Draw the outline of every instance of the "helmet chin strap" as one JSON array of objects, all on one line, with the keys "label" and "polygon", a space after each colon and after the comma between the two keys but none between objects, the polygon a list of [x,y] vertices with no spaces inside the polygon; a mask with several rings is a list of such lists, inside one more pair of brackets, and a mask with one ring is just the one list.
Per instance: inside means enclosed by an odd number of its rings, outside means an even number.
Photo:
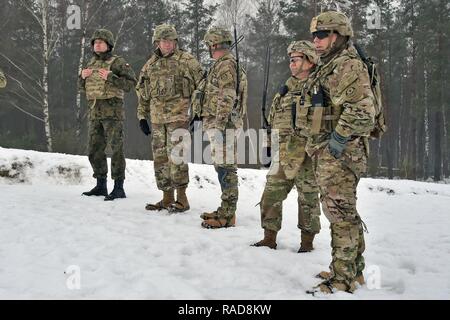
[{"label": "helmet chin strap", "polygon": [[329,42],[327,47],[323,52],[319,54],[320,56],[325,57],[332,51],[334,46],[336,42],[335,40],[333,43],[332,38],[333,32],[330,32],[328,36],[328,38]]},{"label": "helmet chin strap", "polygon": [[307,69],[303,67],[305,63],[305,61],[303,60],[301,65],[300,66],[299,70],[295,76],[293,77],[299,78],[299,76],[303,73],[308,72],[312,69],[311,68]]},{"label": "helmet chin strap", "polygon": [[305,62],[303,59],[302,62],[300,66],[299,71],[297,75],[302,75],[300,74],[304,72],[307,70],[303,68]]},{"label": "helmet chin strap", "polygon": [[209,46],[209,50],[210,58],[213,58],[213,55],[214,51],[217,51],[212,49],[212,46]]}]

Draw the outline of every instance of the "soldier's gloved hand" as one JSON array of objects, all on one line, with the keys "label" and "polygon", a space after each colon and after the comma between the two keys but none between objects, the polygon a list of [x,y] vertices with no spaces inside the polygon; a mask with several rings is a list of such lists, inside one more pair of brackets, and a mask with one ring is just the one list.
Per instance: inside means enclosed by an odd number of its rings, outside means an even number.
[{"label": "soldier's gloved hand", "polygon": [[328,147],[331,154],[337,159],[341,158],[343,152],[349,139],[349,138],[341,136],[341,135],[334,131],[333,131],[330,137],[330,139]]},{"label": "soldier's gloved hand", "polygon": [[148,123],[146,119],[142,119],[141,121],[140,119],[140,128],[143,133],[147,136],[151,134],[151,131]]}]

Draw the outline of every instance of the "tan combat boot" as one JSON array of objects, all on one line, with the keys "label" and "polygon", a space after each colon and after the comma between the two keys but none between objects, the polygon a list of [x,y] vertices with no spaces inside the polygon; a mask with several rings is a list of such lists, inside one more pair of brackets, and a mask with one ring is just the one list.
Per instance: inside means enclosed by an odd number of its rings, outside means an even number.
[{"label": "tan combat boot", "polygon": [[276,249],[277,245],[276,241],[277,233],[278,232],[267,229],[264,229],[264,239],[252,245],[252,246],[259,247],[268,247],[271,249]]},{"label": "tan combat boot", "polygon": [[314,249],[313,246],[313,241],[315,237],[315,234],[310,233],[302,231],[301,234],[301,243],[300,248],[298,251],[298,253],[303,253],[310,252]]},{"label": "tan combat boot", "polygon": [[218,215],[217,211],[214,212],[201,214],[201,218],[204,220],[201,224],[202,227],[208,229],[214,229],[225,228],[234,227],[236,222],[236,215],[234,215],[230,217],[222,217]]},{"label": "tan combat boot", "polygon": [[323,293],[328,294],[332,294],[336,292],[337,291],[341,291],[349,293],[353,293],[356,289],[356,283],[354,282],[349,286],[346,284],[342,282],[338,281],[325,281],[318,286],[318,290]]},{"label": "tan combat boot", "polygon": [[174,213],[178,213],[187,211],[191,208],[190,207],[187,197],[186,192],[187,187],[185,187],[177,189],[177,201],[171,205],[169,211]]},{"label": "tan combat boot", "polygon": [[[316,275],[316,279],[317,278],[325,280],[329,280],[332,276],[331,272],[323,271]],[[363,286],[365,283],[365,279],[363,274],[359,273],[354,280],[361,286]]]},{"label": "tan combat boot", "polygon": [[349,285],[341,281],[338,281],[329,279],[323,282],[316,286],[311,290],[307,290],[306,293],[314,295],[319,294],[317,293],[324,294],[333,294],[339,291],[341,291],[349,293],[355,293],[353,292],[357,289],[357,285],[355,280]]},{"label": "tan combat boot", "polygon": [[355,279],[356,282],[361,286],[363,286],[365,283],[365,279],[363,274],[362,273],[358,273]]},{"label": "tan combat boot", "polygon": [[156,211],[165,210],[169,209],[171,205],[175,202],[174,195],[174,190],[169,190],[171,191],[164,191],[163,194],[163,198],[162,200],[155,204],[147,204],[145,209],[151,211]]},{"label": "tan combat boot", "polygon": [[323,271],[316,275],[316,278],[323,279],[323,280],[327,280],[331,278],[332,276],[331,272]]}]

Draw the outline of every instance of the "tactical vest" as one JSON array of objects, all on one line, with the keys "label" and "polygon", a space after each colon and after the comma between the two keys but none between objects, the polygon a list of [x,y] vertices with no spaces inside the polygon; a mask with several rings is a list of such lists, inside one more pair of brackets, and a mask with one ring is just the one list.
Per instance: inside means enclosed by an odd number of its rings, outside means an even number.
[{"label": "tactical vest", "polygon": [[143,80],[141,85],[142,95],[145,100],[149,101],[150,111],[150,115],[153,123],[168,123],[176,121],[189,121],[189,102],[196,86],[195,80],[192,75],[189,68],[189,62],[191,56],[181,50],[177,50],[171,57],[162,57],[156,53],[148,61],[142,74]]},{"label": "tactical vest", "polygon": [[293,133],[296,126],[293,121],[295,113],[298,109],[301,99],[301,91],[304,81],[299,80],[292,77],[286,82],[285,88],[287,86],[287,92],[283,93],[277,93],[274,99],[274,102],[271,108],[268,120],[270,124],[272,129],[277,129],[281,135],[288,135]]},{"label": "tactical vest", "polygon": [[[350,48],[342,55],[332,60],[315,71],[304,85],[302,91],[302,97],[300,105],[297,112],[296,125],[301,128],[305,128],[308,135],[316,135],[322,133],[331,133],[337,125],[342,111],[342,104],[337,101],[332,101],[330,97],[330,89],[323,85],[323,81],[334,72],[335,68],[340,65],[345,61],[351,59],[359,59],[359,57],[354,49]],[[340,92],[346,88],[356,80],[355,75],[349,74],[343,77],[338,85],[334,88],[336,92]],[[320,92],[323,89],[323,101],[316,104],[312,96],[317,96]]]},{"label": "tactical vest", "polygon": [[172,56],[167,58],[158,57],[156,54],[151,59],[146,70],[145,93],[148,99],[156,99],[160,100],[175,99],[181,99],[179,98],[189,99],[195,88],[195,84],[193,80],[186,77],[187,73],[188,73],[183,63],[183,54],[181,51],[176,53]]},{"label": "tactical vest", "polygon": [[111,70],[111,66],[118,57],[119,56],[114,56],[106,60],[97,59],[93,58],[86,67],[93,70],[92,75],[85,80],[85,85],[86,95],[88,100],[105,100],[110,99],[115,97],[117,98],[124,99],[124,91],[118,88],[111,83],[106,81],[100,77],[99,70],[102,69]]}]

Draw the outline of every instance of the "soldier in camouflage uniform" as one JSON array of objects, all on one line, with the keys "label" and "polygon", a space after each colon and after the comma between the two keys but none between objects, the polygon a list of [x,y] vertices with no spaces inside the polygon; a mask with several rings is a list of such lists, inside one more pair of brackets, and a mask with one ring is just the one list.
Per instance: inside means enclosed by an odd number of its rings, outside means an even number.
[{"label": "soldier in camouflage uniform", "polygon": [[[95,30],[91,40],[94,56],[82,71],[79,77],[79,86],[81,90],[85,91],[88,102],[89,128],[89,139],[88,150],[89,160],[94,172],[93,177],[97,179],[97,185],[90,191],[82,194],[88,196],[105,196],[105,201],[126,197],[123,187],[125,176],[125,158],[123,148],[124,131],[123,124],[125,114],[123,104],[125,90],[127,93],[134,88],[136,84],[135,74],[131,67],[123,58],[113,54],[114,42],[113,34],[109,31],[104,29]],[[107,186],[107,176],[108,172],[107,159],[105,152],[107,145],[111,146],[112,151],[111,168],[111,176],[115,182],[113,191],[108,195]]]},{"label": "soldier in camouflage uniform", "polygon": [[210,140],[212,157],[222,191],[220,207],[213,212],[201,214],[202,226],[209,229],[224,228],[234,226],[236,219],[236,207],[238,199],[237,152],[237,129],[242,128],[244,115],[246,111],[247,91],[247,80],[246,75],[242,68],[238,68],[237,62],[230,50],[233,40],[230,32],[221,28],[213,27],[205,34],[204,41],[208,47],[214,63],[211,67],[202,86],[204,90],[202,103],[194,105],[194,113],[203,120],[203,128],[207,133]]},{"label": "soldier in camouflage uniform", "polygon": [[[157,47],[154,53],[142,69],[138,83],[137,90],[139,101],[137,116],[140,122],[141,130],[147,135],[152,134],[152,149],[154,157],[154,167],[158,190],[163,190],[163,199],[155,204],[146,205],[146,210],[158,210],[167,209],[172,212],[184,212],[190,208],[186,194],[189,178],[187,159],[173,159],[172,150],[182,141],[187,144],[190,140],[190,135],[188,131],[190,116],[189,112],[191,96],[202,78],[203,73],[201,65],[192,55],[178,48],[178,37],[175,26],[165,24],[156,26],[153,37],[153,42]],[[180,129],[184,129],[186,134],[177,141],[172,141],[173,132]],[[174,190],[177,190],[177,201],[174,200]],[[146,118],[151,120],[151,131]],[[190,145],[185,145],[183,150],[189,150]]]},{"label": "soldier in camouflage uniform", "polygon": [[317,276],[325,280],[311,292],[319,291],[329,293],[337,290],[353,292],[358,284],[364,284],[363,270],[365,266],[363,255],[365,248],[363,228],[364,225],[356,208],[356,193],[358,182],[367,169],[368,147],[368,138],[374,127],[375,107],[367,69],[350,41],[353,32],[349,19],[342,13],[331,11],[318,15],[311,21],[311,31],[316,49],[320,57],[318,67],[311,75],[304,87],[304,96],[311,95],[312,105],[302,115],[302,121],[309,122],[310,134],[306,149],[312,158],[317,182],[320,188],[322,208],[330,223],[332,242],[332,261],[330,265],[330,272],[322,272]]},{"label": "soldier in camouflage uniform", "polygon": [[6,77],[5,76],[2,70],[0,68],[0,88],[5,88],[7,83]]},{"label": "soldier in camouflage uniform", "polygon": [[273,150],[277,147],[278,153],[267,176],[267,180],[261,203],[261,221],[264,232],[264,239],[253,245],[257,247],[265,246],[276,250],[276,236],[282,225],[282,209],[283,203],[295,184],[298,194],[298,227],[301,231],[301,244],[298,253],[309,252],[313,250],[313,242],[315,235],[320,232],[320,210],[318,192],[318,188],[315,181],[311,158],[307,155],[305,149],[307,140],[304,127],[297,127],[293,120],[293,114],[300,108],[301,90],[311,71],[317,63],[318,59],[313,43],[306,41],[294,41],[288,48],[288,53],[290,60],[290,67],[292,75],[274,98],[270,111],[269,120],[272,130],[276,130],[278,134],[278,146],[273,146]]}]

